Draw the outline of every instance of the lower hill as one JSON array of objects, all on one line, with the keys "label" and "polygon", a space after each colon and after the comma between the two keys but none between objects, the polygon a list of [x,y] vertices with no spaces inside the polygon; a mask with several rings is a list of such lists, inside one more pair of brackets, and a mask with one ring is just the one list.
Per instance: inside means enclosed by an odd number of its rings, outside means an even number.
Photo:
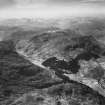
[{"label": "lower hill", "polygon": [[[60,80],[53,79],[48,71],[43,69],[44,68],[38,67],[39,66],[33,64],[18,54],[15,50],[15,49],[14,45],[12,41],[3,41],[1,42],[0,43],[0,91],[0,103],[10,99],[14,97],[14,98],[21,95],[19,94],[23,94],[25,93],[33,90],[37,88],[39,89],[51,86],[52,85],[61,83],[63,82],[59,79]],[[0,104],[1,105],[8,105],[6,104]]]}]

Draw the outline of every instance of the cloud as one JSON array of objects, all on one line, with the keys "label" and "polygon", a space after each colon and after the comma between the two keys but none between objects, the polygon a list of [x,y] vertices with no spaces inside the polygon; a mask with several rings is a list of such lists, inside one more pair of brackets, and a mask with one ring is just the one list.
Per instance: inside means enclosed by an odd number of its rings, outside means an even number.
[{"label": "cloud", "polygon": [[0,8],[11,6],[15,4],[15,1],[13,0],[0,0]]},{"label": "cloud", "polygon": [[16,2],[14,3],[21,4],[32,4],[36,3],[34,4],[39,3],[52,3],[53,5],[53,2],[56,6],[56,3],[59,3],[59,6],[61,4],[65,4],[78,3],[101,3],[105,2],[105,0],[4,0],[0,0],[2,2],[3,1],[5,4],[6,2],[10,4]]},{"label": "cloud", "polygon": [[[3,0],[5,1],[1,0],[0,1],[0,7],[2,7],[3,9],[0,8],[0,14],[1,12],[0,18],[4,19],[5,18],[20,18],[29,17],[34,18],[39,17],[43,17],[47,18],[52,17],[66,16],[86,16],[93,15],[91,16],[99,15],[100,17],[100,14],[105,14],[105,3],[101,3],[104,2],[105,2],[105,0],[100,0],[102,2],[99,2],[99,0],[96,1],[97,0]],[[96,5],[97,3],[98,7],[93,5],[95,4]],[[8,9],[5,7],[9,7]],[[80,4],[84,3],[83,4],[83,5]],[[104,4],[104,6],[101,5]],[[84,5],[85,4],[87,5]],[[14,7],[11,7],[12,6]]]},{"label": "cloud", "polygon": [[100,5],[105,5],[105,0],[0,0],[0,8],[3,8],[12,6],[17,5],[28,5],[32,4],[35,5],[39,4],[48,5],[57,6],[61,6],[64,5],[62,6],[69,5],[76,5],[74,4],[78,5],[85,4]]},{"label": "cloud", "polygon": [[57,4],[55,3],[63,5],[68,4],[68,5],[73,4],[84,4],[88,3],[92,4],[90,3],[95,4],[100,4],[104,3],[105,5],[105,0],[49,0],[49,3],[52,3]]},{"label": "cloud", "polygon": [[105,2],[105,0],[16,0],[18,1],[31,2],[29,3],[38,2],[43,2],[56,3],[75,3],[88,2],[90,3],[93,2],[91,3],[95,2],[100,3],[98,2],[102,3],[100,2]]}]

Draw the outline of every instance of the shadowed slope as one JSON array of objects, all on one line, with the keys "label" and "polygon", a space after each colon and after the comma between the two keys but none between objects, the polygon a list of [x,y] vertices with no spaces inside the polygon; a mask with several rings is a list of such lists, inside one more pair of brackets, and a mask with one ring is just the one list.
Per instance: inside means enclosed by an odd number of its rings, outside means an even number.
[{"label": "shadowed slope", "polygon": [[[0,91],[0,101],[3,102],[1,101],[5,102],[8,98],[8,100],[14,97],[19,96],[22,94],[23,94],[32,90],[34,90],[34,88],[43,88],[48,87],[54,84],[58,84],[63,82],[61,80],[57,80],[51,77],[51,76],[50,72],[47,71],[40,67],[36,65],[34,65],[29,61],[24,58],[18,54],[15,50],[14,44],[10,41],[2,41],[4,42],[0,42]],[[4,103],[3,105],[5,105]]]}]

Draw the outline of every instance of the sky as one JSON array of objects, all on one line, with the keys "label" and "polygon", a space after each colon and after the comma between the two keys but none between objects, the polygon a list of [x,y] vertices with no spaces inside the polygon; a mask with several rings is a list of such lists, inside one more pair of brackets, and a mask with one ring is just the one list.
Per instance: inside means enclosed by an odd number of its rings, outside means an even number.
[{"label": "sky", "polygon": [[0,0],[0,18],[21,18],[28,17],[33,18],[38,17],[42,17],[46,18],[51,17],[68,16],[83,16],[94,15],[92,16],[96,15],[105,14],[105,0]]}]

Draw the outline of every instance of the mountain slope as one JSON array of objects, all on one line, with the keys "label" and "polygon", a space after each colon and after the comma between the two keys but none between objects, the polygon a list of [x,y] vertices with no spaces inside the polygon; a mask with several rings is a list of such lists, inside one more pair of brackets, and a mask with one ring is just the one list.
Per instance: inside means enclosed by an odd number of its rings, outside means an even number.
[{"label": "mountain slope", "polygon": [[[14,45],[12,41],[3,41],[1,42],[0,43],[0,91],[1,89],[0,96],[0,102],[5,102],[7,100],[14,100],[14,99],[22,94],[24,94],[32,90],[34,90],[34,88],[42,88],[50,86],[54,84],[58,84],[63,82],[60,79],[52,78],[50,72],[34,64],[34,65],[23,57],[18,54],[15,50],[15,49]],[[8,105],[6,104],[0,104],[3,105]]]}]

